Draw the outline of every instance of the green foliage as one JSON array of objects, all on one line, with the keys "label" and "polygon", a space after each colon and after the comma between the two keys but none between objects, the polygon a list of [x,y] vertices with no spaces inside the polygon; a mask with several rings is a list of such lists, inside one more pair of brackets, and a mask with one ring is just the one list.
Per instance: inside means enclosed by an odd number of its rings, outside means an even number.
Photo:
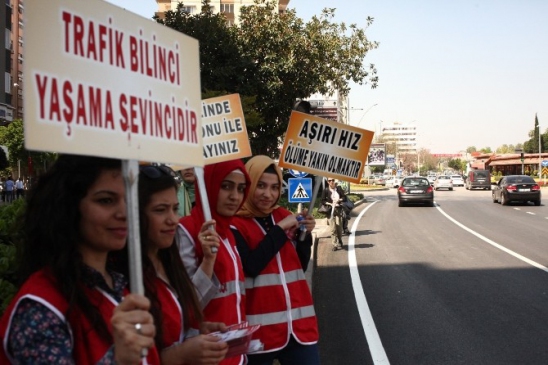
[{"label": "green foliage", "polygon": [[13,172],[14,168],[18,165],[18,161],[21,161],[22,166],[26,166],[28,161],[29,157],[32,159],[34,170],[40,169],[45,165],[56,159],[57,154],[53,153],[36,152],[25,149],[24,142],[24,125],[22,120],[15,120],[6,127],[4,128],[0,128],[0,145],[3,145],[7,147],[9,152],[9,164],[12,168],[11,171]]},{"label": "green foliage", "polygon": [[13,203],[0,206],[0,296],[1,300],[0,305],[0,316],[4,311],[17,290],[15,273],[16,263],[16,242],[19,242],[21,238],[21,230],[18,224],[20,217],[24,210],[25,204],[25,199],[16,199]]}]

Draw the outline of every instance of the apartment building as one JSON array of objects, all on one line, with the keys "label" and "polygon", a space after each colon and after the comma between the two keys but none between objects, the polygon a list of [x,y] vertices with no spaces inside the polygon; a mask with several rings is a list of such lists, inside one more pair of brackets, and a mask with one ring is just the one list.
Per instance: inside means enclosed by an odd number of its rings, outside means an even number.
[{"label": "apartment building", "polygon": [[[210,3],[214,13],[223,12],[227,18],[227,22],[230,24],[238,24],[240,11],[241,7],[244,6],[254,5],[254,0],[212,0]],[[179,0],[156,0],[158,7],[158,11],[156,14],[161,18],[163,17],[163,13],[170,10],[176,10]],[[191,14],[196,14],[201,12],[202,0],[183,0],[184,8],[183,10]],[[286,10],[289,0],[278,0],[278,8],[279,12],[283,12]]]},{"label": "apartment building", "polygon": [[381,127],[381,133],[384,143],[396,143],[396,154],[406,153],[410,153],[414,154],[417,153],[417,128],[413,123],[406,124],[395,122],[394,124]]},{"label": "apartment building", "polygon": [[[4,5],[0,5],[0,27],[4,32],[4,36],[0,40],[0,49],[4,50],[4,56],[0,58],[0,85],[4,85],[0,90],[0,126],[4,126],[10,123],[17,118],[22,118],[22,112],[21,83],[19,83],[17,77],[19,69],[17,61],[19,57],[20,49],[18,41],[22,26],[22,20],[19,15],[24,11],[23,4],[18,1],[6,0]],[[22,54],[20,57],[22,63]]]}]

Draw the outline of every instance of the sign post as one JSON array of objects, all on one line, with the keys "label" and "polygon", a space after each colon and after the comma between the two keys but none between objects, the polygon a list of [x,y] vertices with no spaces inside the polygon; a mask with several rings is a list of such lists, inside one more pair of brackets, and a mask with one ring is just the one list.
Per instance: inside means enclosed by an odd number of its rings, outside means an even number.
[{"label": "sign post", "polygon": [[308,210],[312,212],[323,176],[329,176],[341,180],[359,183],[365,165],[374,132],[320,118],[315,116],[293,111],[291,115],[278,166],[316,174],[316,183]]}]

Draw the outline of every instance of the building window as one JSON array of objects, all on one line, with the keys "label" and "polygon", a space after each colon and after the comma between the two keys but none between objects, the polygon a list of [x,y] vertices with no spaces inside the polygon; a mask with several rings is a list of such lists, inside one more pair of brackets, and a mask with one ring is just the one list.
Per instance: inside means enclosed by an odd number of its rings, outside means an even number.
[{"label": "building window", "polygon": [[220,4],[220,12],[227,13],[234,13],[234,4]]},{"label": "building window", "polygon": [[195,10],[194,12],[195,7],[193,6],[184,6],[181,8],[181,12],[190,14],[194,14]]}]

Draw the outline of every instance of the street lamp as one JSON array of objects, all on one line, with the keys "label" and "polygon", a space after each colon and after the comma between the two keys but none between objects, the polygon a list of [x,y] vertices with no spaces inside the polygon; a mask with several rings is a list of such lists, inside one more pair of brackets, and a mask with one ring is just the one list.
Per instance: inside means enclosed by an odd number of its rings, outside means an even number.
[{"label": "street lamp", "polygon": [[372,105],[363,113],[363,114],[358,123],[356,126],[356,127],[360,127],[359,126],[361,123],[366,114],[374,107],[378,105],[377,103]]}]

